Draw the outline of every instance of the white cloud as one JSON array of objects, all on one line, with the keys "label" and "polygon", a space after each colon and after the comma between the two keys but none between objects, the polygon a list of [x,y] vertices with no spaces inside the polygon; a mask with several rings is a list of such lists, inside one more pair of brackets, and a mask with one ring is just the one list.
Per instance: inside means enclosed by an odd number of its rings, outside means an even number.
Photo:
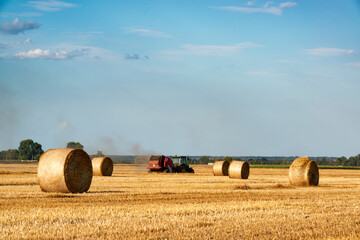
[{"label": "white cloud", "polygon": [[307,49],[303,50],[309,55],[322,56],[337,56],[346,55],[350,55],[356,52],[354,50],[350,50],[334,48],[316,48],[314,49]]},{"label": "white cloud", "polygon": [[76,5],[71,3],[67,3],[62,1],[52,0],[48,0],[50,1],[29,1],[27,5],[41,11],[51,12],[63,10],[61,9],[65,8],[71,8],[76,7]]},{"label": "white cloud", "polygon": [[[245,13],[249,14],[252,13],[264,13],[276,15],[281,15],[283,11],[284,8],[289,8],[297,6],[297,2],[284,2],[279,5],[280,6],[274,7],[269,7],[269,5],[274,3],[271,1],[267,1],[262,8],[256,7],[246,7],[232,6],[212,7],[212,8],[216,9]],[[248,6],[254,6],[249,4],[248,4]]]},{"label": "white cloud", "polygon": [[77,49],[69,51],[63,51],[53,52],[48,49],[36,49],[22,52],[16,53],[13,57],[20,59],[49,59],[62,60],[71,59],[76,57],[80,57],[86,55],[87,55],[90,50],[89,48],[85,48],[81,49]]},{"label": "white cloud", "polygon": [[59,130],[63,130],[67,128],[69,125],[69,123],[65,121],[63,121],[59,123],[58,126]]},{"label": "white cloud", "polygon": [[106,49],[89,46],[73,45],[63,43],[65,44],[61,44],[54,46],[49,46],[42,48],[38,48],[25,51],[18,52],[14,54],[8,55],[4,55],[0,56],[0,58],[13,58],[21,60],[32,59],[64,60],[76,59],[85,60],[100,60],[98,59],[107,60],[111,60],[111,61],[120,59],[124,58],[119,56],[113,52]]},{"label": "white cloud", "polygon": [[254,1],[248,1],[247,4],[249,6],[254,6],[255,5]]},{"label": "white cloud", "polygon": [[244,49],[251,48],[260,47],[262,46],[249,42],[243,42],[245,43],[240,43],[233,45],[228,46],[216,45],[193,45],[189,44],[180,46],[183,49],[179,50],[165,51],[164,54],[169,55],[187,55],[208,56],[228,56]]},{"label": "white cloud", "polygon": [[151,29],[137,28],[124,28],[124,33],[129,34],[133,34],[141,36],[155,37],[162,38],[171,38],[174,37],[170,35],[160,31],[150,30]]},{"label": "white cloud", "polygon": [[24,33],[25,31],[39,28],[39,24],[35,21],[32,21],[20,20],[17,18],[16,18],[12,21],[7,21],[0,23],[0,32],[10,35],[16,35],[20,33]]},{"label": "white cloud", "polygon": [[284,2],[280,4],[279,7],[280,8],[289,8],[297,6],[297,3],[295,2]]},{"label": "white cloud", "polygon": [[212,7],[218,9],[231,11],[235,12],[248,13],[248,14],[253,13],[266,13],[276,15],[280,15],[282,14],[282,10],[279,8],[274,7],[266,8],[255,8],[245,7],[229,6],[226,6],[222,7]]}]

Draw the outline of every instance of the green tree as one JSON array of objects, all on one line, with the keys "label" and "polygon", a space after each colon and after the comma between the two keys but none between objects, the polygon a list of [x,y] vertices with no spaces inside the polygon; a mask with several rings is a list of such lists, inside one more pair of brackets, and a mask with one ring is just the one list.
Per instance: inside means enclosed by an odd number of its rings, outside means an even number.
[{"label": "green tree", "polygon": [[78,142],[71,142],[73,141],[67,143],[67,148],[78,149],[82,149],[84,148],[83,145]]},{"label": "green tree", "polygon": [[95,155],[94,153],[94,157],[104,157],[105,156],[102,151],[99,151],[99,149]]},{"label": "green tree", "polygon": [[42,149],[42,145],[30,139],[25,140],[21,141],[18,150],[18,159],[23,160],[39,160],[40,156],[45,152]]},{"label": "green tree", "polygon": [[208,164],[209,162],[209,157],[207,156],[201,156],[199,159],[199,164]]},{"label": "green tree", "polygon": [[235,159],[231,158],[233,157],[227,156],[224,158],[224,161],[232,162],[231,161]]},{"label": "green tree", "polygon": [[212,157],[214,158],[210,158],[209,161],[210,163],[214,163],[216,161],[221,161],[221,159],[217,157]]}]

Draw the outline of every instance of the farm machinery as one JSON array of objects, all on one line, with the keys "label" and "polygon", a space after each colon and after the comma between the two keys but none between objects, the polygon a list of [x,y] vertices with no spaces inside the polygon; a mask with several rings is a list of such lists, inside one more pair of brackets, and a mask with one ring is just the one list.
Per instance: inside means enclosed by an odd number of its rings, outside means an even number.
[{"label": "farm machinery", "polygon": [[[186,162],[187,157],[181,156],[167,157],[163,155],[151,155],[149,159],[149,165],[147,168],[149,172],[154,172],[175,173],[194,173],[194,172],[193,168],[189,167],[189,166]],[[174,160],[173,162],[172,157]]]}]

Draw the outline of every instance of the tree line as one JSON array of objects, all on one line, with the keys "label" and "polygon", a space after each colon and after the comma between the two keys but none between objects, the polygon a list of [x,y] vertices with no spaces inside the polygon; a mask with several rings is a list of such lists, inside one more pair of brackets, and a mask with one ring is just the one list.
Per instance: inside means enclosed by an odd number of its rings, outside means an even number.
[{"label": "tree line", "polygon": [[[26,140],[22,140],[19,145],[18,149],[11,149],[0,151],[0,160],[36,160],[38,161],[40,157],[44,152],[42,148],[42,145],[36,142],[35,143],[32,139],[28,139]],[[77,149],[78,148],[83,149],[83,145],[78,142],[68,142],[66,147],[69,148]]]},{"label": "tree line", "polygon": [[[226,160],[230,162],[233,160],[240,161],[246,161],[251,164],[258,165],[289,165],[298,157],[284,158],[278,158],[280,159],[273,158],[269,159],[265,157],[253,158],[246,158],[226,156],[227,157],[217,157],[201,156],[200,158],[196,159],[189,158],[187,164],[205,164],[212,163],[216,161],[222,161]],[[349,166],[360,167],[360,154],[348,158],[344,157],[336,158],[320,157],[310,158],[313,160],[319,165],[336,166]]]},{"label": "tree line", "polygon": [[[291,157],[287,158],[283,157],[243,157],[233,157],[229,156],[221,157],[217,157],[201,156],[199,157],[188,157],[186,161],[187,164],[205,164],[212,163],[216,161],[223,161],[225,160],[230,161],[234,160],[241,161],[246,161],[251,164],[258,165],[290,165],[296,157]],[[18,149],[11,149],[0,151],[0,160],[39,160],[40,157],[44,152],[41,144],[35,142],[31,139],[27,139],[20,142]],[[360,153],[358,155],[347,158],[343,156],[339,158],[319,157],[312,158],[318,165],[339,166],[351,166],[360,167]],[[67,143],[66,147],[76,149],[83,149],[84,147],[81,143],[72,141]],[[98,152],[91,157],[100,157],[105,155],[100,151],[96,151]],[[129,161],[130,163],[135,161]]]}]

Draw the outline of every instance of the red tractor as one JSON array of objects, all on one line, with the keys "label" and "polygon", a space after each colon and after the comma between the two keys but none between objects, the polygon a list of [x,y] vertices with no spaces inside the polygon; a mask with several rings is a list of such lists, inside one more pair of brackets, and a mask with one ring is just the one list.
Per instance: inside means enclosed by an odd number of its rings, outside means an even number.
[{"label": "red tractor", "polygon": [[163,155],[151,155],[149,159],[149,165],[147,168],[149,172],[155,172],[176,173],[194,173],[194,170],[190,167],[185,162],[181,162],[182,158],[178,158],[178,163],[174,164],[174,163],[170,157],[167,157]]}]

